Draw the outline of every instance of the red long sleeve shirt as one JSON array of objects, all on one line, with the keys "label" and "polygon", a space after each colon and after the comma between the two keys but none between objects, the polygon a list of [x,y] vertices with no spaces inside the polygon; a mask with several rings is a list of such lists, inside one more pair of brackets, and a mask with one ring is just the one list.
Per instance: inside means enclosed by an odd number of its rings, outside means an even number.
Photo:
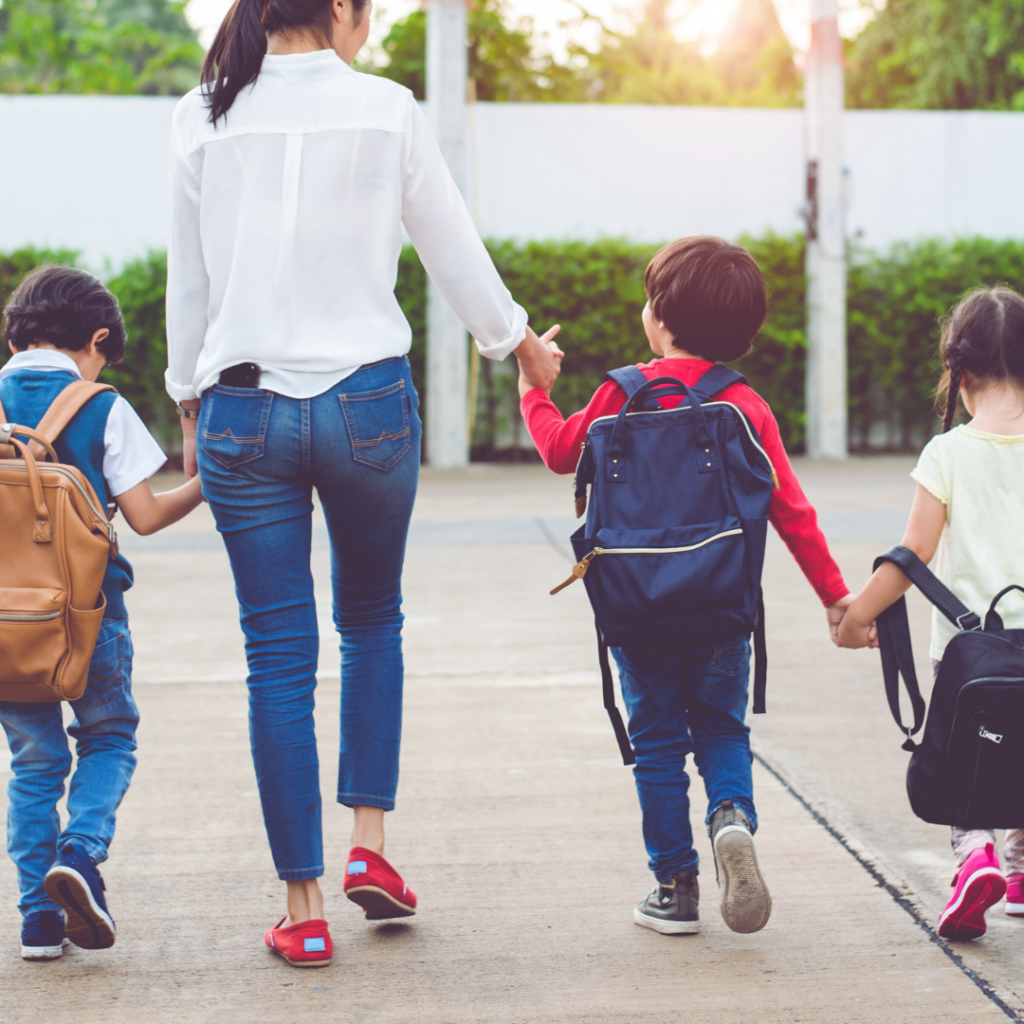
[{"label": "red long sleeve shirt", "polygon": [[[747,385],[738,382],[724,390],[715,398],[733,403],[748,415],[776,472],[780,486],[773,491],[769,511],[770,521],[789,549],[823,604],[828,608],[849,592],[817,521],[816,512],[803,492],[781,440],[777,422],[768,404]],[[607,380],[597,391],[585,409],[564,419],[552,400],[541,388],[533,388],[523,398],[521,408],[524,421],[547,467],[557,473],[568,474],[575,471],[583,442],[590,424],[600,417],[616,414],[626,402],[626,395],[616,383]],[[714,364],[704,360],[665,358],[637,365],[646,377],[673,376],[692,386]],[[683,401],[678,395],[661,398],[662,407],[675,407]]]}]

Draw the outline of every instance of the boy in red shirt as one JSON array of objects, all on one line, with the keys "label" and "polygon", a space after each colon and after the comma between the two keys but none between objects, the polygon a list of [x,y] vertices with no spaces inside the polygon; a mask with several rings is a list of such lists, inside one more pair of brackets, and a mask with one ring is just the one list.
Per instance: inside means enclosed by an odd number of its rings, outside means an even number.
[{"label": "boy in red shirt", "polygon": [[[758,865],[752,838],[758,824],[753,801],[749,727],[745,724],[751,643],[745,635],[706,649],[681,651],[650,648],[614,648],[636,761],[634,772],[643,815],[644,840],[658,885],[634,910],[634,922],[667,935],[698,932],[698,861],[689,820],[687,757],[692,752],[709,794],[707,822],[714,852],[723,919],[734,932],[759,931],[768,920],[772,902]],[[748,353],[767,315],[766,283],[755,261],[744,249],[718,238],[697,236],[673,242],[656,253],[645,274],[646,305],[641,318],[655,359],[638,367],[648,379],[670,375],[692,386],[717,362],[730,362]],[[770,519],[824,605],[834,643],[843,611],[852,599],[782,445],[778,425],[767,403],[744,383],[736,383],[714,397],[737,406],[748,415],[779,478],[768,512]],[[590,424],[600,417],[616,414],[626,402],[625,392],[612,380],[601,385],[586,408],[564,420],[547,391],[520,375],[521,413],[546,465],[556,473],[573,473]],[[679,405],[683,399],[675,395],[659,400],[665,409]]]}]

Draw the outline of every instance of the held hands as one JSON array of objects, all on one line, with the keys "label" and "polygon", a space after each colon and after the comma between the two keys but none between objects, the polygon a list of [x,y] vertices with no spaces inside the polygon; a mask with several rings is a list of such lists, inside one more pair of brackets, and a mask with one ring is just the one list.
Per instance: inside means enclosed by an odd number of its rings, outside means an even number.
[{"label": "held hands", "polygon": [[879,645],[876,621],[863,621],[856,611],[857,595],[849,594],[838,602],[826,609],[832,642],[839,648],[854,649],[868,647],[876,649]]},{"label": "held hands", "polygon": [[514,351],[520,365],[519,392],[522,398],[532,387],[541,387],[548,395],[561,371],[561,363],[564,353],[553,340],[560,331],[560,325],[555,325],[539,338],[532,329],[528,327],[525,339]]}]

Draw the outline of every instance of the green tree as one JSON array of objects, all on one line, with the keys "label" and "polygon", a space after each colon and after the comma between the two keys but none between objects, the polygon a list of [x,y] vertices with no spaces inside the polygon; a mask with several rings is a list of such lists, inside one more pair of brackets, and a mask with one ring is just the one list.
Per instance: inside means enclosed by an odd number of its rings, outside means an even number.
[{"label": "green tree", "polygon": [[197,84],[202,49],[184,14],[185,0],[12,0],[4,0],[0,13],[0,93],[76,93],[181,95]]},{"label": "green tree", "polygon": [[1024,0],[891,0],[847,47],[848,60],[847,91],[849,106],[875,108],[1024,110]]},{"label": "green tree", "polygon": [[[468,11],[468,42],[469,74],[476,86],[477,98],[483,101],[534,101],[546,98],[551,88],[544,75],[552,62],[534,54],[532,22],[528,18],[511,25],[506,0],[473,0]],[[365,62],[360,69],[373,72],[399,82],[411,89],[418,99],[424,99],[426,88],[426,11],[417,11],[393,24],[382,45],[382,60]]]}]

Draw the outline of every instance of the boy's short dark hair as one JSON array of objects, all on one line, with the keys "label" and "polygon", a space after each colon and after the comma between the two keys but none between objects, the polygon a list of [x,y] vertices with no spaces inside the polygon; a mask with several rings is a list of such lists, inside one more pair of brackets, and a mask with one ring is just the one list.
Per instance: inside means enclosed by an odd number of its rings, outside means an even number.
[{"label": "boy's short dark hair", "polygon": [[4,338],[15,350],[23,351],[35,343],[45,341],[60,349],[78,352],[87,345],[96,331],[106,328],[110,335],[96,346],[111,365],[117,363],[123,356],[126,340],[124,320],[116,298],[98,279],[83,270],[62,266],[44,265],[29,273],[16,288],[4,310]]},{"label": "boy's short dark hair", "polygon": [[644,286],[653,314],[673,334],[677,347],[712,361],[728,362],[748,353],[767,316],[767,290],[764,278],[754,258],[742,247],[713,236],[693,236],[680,239],[663,247],[653,258],[645,273]]}]

